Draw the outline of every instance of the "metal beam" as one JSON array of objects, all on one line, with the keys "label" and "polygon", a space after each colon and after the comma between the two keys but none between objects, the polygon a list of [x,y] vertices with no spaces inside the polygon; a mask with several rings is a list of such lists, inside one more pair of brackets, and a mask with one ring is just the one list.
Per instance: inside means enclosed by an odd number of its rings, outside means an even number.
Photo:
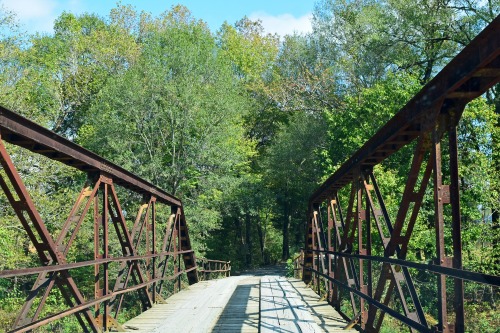
[{"label": "metal beam", "polygon": [[378,164],[418,137],[422,130],[427,130],[433,125],[433,121],[440,112],[446,112],[449,106],[467,103],[486,92],[489,88],[500,81],[500,27],[500,16],[492,21],[479,35],[442,69],[440,73],[436,76],[387,123],[356,152],[330,177],[313,194],[310,198],[310,203],[321,203],[334,195],[337,190],[354,181],[354,171],[366,166],[372,166]]},{"label": "metal beam", "polygon": [[178,206],[182,206],[181,200],[173,196],[156,186],[142,179],[136,175],[94,153],[49,130],[0,105],[0,131],[2,135],[2,139],[12,144],[23,147],[31,151],[45,156],[49,158],[63,163],[87,173],[106,173],[119,185],[139,193],[152,195],[156,197],[158,201],[169,205]]}]

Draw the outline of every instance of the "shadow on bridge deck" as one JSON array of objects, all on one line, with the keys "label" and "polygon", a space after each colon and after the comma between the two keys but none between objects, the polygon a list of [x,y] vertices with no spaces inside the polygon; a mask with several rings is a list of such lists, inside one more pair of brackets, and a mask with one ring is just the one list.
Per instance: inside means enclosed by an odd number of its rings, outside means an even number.
[{"label": "shadow on bridge deck", "polygon": [[275,332],[338,332],[347,324],[335,310],[324,301],[320,301],[318,296],[300,280],[294,279],[287,280],[284,276],[283,266],[265,268],[253,271],[246,271],[243,275],[230,277],[218,280],[204,281],[197,283],[167,299],[165,304],[157,304],[153,308],[124,324],[125,329],[130,332],[143,333],[181,332],[185,333],[228,332],[254,333]]},{"label": "shadow on bridge deck", "polygon": [[250,275],[245,275],[243,275],[248,277],[240,281],[213,328],[210,332],[243,332],[247,333],[254,332],[259,332],[259,294],[260,276]]}]

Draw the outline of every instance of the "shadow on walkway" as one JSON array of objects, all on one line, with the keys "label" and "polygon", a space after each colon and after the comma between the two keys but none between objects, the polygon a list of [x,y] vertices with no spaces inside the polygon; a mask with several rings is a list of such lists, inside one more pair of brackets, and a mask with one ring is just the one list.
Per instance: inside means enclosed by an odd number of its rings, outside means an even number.
[{"label": "shadow on walkway", "polygon": [[[258,332],[259,326],[259,286],[260,278],[255,276],[249,275],[247,279],[242,280],[236,288],[233,294],[229,300],[217,322],[211,332]],[[251,273],[245,272],[245,275]]]}]

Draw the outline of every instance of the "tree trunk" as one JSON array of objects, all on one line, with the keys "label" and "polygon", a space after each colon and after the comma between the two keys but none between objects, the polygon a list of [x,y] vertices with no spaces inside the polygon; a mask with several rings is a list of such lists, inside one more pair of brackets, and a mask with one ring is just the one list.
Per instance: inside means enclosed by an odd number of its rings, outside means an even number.
[{"label": "tree trunk", "polygon": [[289,225],[290,220],[288,203],[289,202],[285,201],[284,208],[283,229],[282,228],[283,234],[283,243],[282,256],[282,260],[285,261],[289,258]]},{"label": "tree trunk", "polygon": [[238,255],[240,262],[244,263],[245,249],[245,238],[244,238],[242,225],[240,220],[238,216],[235,220],[236,227],[236,231],[238,238],[239,248]]},{"label": "tree trunk", "polygon": [[247,212],[245,218],[245,228],[246,234],[245,232],[246,238],[246,265],[247,267],[251,267],[252,263],[252,250],[251,229],[251,217],[249,213],[250,212]]},{"label": "tree trunk", "polygon": [[257,215],[257,230],[259,239],[260,251],[261,255],[261,259],[264,264],[267,264],[265,259],[264,246],[264,234],[262,226],[262,222],[260,216],[260,212],[258,212]]}]

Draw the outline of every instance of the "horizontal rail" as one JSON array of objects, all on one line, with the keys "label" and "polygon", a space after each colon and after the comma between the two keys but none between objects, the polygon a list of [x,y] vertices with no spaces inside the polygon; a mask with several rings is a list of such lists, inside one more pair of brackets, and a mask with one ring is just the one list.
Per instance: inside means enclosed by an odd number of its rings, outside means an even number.
[{"label": "horizontal rail", "polygon": [[4,270],[0,271],[0,278],[5,278],[42,273],[48,273],[79,268],[92,266],[98,264],[102,264],[114,262],[135,261],[154,258],[167,255],[175,255],[195,252],[192,250],[186,250],[184,251],[179,251],[175,252],[169,251],[153,254],[136,256],[118,257],[112,257],[105,259],[100,259],[78,262],[66,264],[42,266],[11,270]]},{"label": "horizontal rail", "polygon": [[351,287],[329,276],[314,269],[310,268],[305,268],[305,270],[313,272],[318,275],[323,277],[328,280],[349,291],[364,299],[369,302],[376,307],[395,318],[408,325],[409,326],[418,330],[421,332],[426,332],[430,333],[435,331],[403,315],[389,307],[381,303],[369,296],[365,294],[357,289]]},{"label": "horizontal rail", "polygon": [[500,287],[500,276],[496,276],[453,268],[446,267],[430,264],[425,264],[412,262],[399,259],[375,256],[355,254],[323,250],[313,249],[304,251],[311,252],[329,254],[342,257],[350,258],[354,258],[372,261],[397,265],[420,270],[425,270],[435,274],[439,274],[458,279],[463,280]]},{"label": "horizontal rail", "polygon": [[51,131],[4,107],[0,106],[0,131],[2,139],[10,143],[27,149],[85,172],[103,172],[111,176],[116,184],[142,194],[149,194],[155,196],[158,201],[171,205],[178,206],[182,205],[181,200],[173,196],[156,186],[119,166]]},{"label": "horizontal rail", "polygon": [[484,93],[495,84],[499,82],[500,74],[500,37],[500,17],[497,17],[446,66],[435,77],[388,122],[357,151],[331,176],[310,196],[310,203],[320,203],[355,179],[354,174],[359,168],[372,166],[381,162],[415,139],[429,124],[429,119],[435,118],[442,108],[446,111],[447,106],[464,105]]},{"label": "horizontal rail", "polygon": [[102,296],[91,301],[86,302],[73,307],[72,308],[44,318],[33,322],[29,324],[25,325],[9,331],[11,333],[17,333],[26,332],[39,327],[50,323],[56,320],[61,319],[75,313],[80,312],[98,304],[111,299],[119,295],[143,288],[156,282],[164,280],[171,280],[175,279],[181,275],[181,274],[196,270],[196,267],[194,267],[189,269],[183,270],[171,276],[160,278],[155,278],[143,283],[126,288],[111,292],[105,296]]},{"label": "horizontal rail", "polygon": [[213,273],[222,272],[226,272],[230,271],[230,267],[229,269],[220,269],[212,270],[202,269],[198,268],[198,271],[201,273]]},{"label": "horizontal rail", "polygon": [[204,262],[216,263],[229,264],[232,262],[230,261],[215,260],[203,258],[198,258],[199,261]]}]

